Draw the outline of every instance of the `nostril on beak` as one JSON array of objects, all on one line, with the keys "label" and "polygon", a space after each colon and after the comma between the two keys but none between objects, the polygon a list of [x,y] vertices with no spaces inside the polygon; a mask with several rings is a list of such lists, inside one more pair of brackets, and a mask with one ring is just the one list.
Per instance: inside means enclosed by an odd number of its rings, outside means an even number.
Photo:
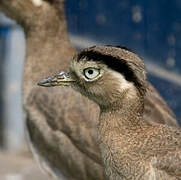
[{"label": "nostril on beak", "polygon": [[51,86],[50,83],[49,79],[47,78],[48,79],[44,79],[38,82],[37,85],[41,86],[45,86],[46,87]]}]

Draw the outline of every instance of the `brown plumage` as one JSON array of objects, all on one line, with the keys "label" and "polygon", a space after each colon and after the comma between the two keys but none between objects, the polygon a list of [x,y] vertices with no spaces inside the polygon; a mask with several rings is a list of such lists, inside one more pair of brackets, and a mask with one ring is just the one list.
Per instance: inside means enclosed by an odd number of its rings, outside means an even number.
[{"label": "brown plumage", "polygon": [[[32,147],[33,153],[37,158],[42,168],[54,175],[59,177],[62,175],[69,179],[82,180],[92,180],[97,179],[101,180],[105,179],[103,172],[99,150],[96,143],[96,128],[98,121],[98,114],[99,110],[98,106],[93,103],[74,91],[70,88],[45,88],[39,87],[35,84],[42,78],[60,71],[68,69],[70,60],[75,51],[68,39],[67,34],[66,21],[64,11],[63,0],[52,0],[40,1],[39,5],[34,4],[32,0],[0,0],[0,9],[10,17],[16,20],[25,29],[26,45],[26,58],[24,67],[23,84],[23,104],[27,129],[29,134],[29,140]],[[156,122],[164,124],[165,123],[174,126],[178,126],[177,121],[165,102],[151,85],[148,86],[150,90],[147,94],[146,98],[145,113],[145,119],[151,124]]]},{"label": "brown plumage", "polygon": [[144,109],[144,100],[147,88],[146,74],[142,60],[130,51],[118,47],[104,46],[100,46],[96,47],[92,47],[84,50],[74,57],[71,64],[69,73],[62,73],[48,78],[40,82],[39,85],[48,86],[60,86],[69,85],[98,104],[100,108],[97,143],[99,144],[103,165],[105,169],[105,173],[108,179],[113,180],[131,180],[135,179],[144,180],[176,180],[181,179],[181,129],[165,125],[157,124],[152,125],[143,117]]}]

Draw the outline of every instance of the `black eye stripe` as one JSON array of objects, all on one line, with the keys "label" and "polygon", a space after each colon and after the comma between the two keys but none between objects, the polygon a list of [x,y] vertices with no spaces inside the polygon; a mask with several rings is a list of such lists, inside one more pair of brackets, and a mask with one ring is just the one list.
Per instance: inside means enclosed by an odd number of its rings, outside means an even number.
[{"label": "black eye stripe", "polygon": [[110,55],[104,55],[93,51],[89,51],[87,52],[83,52],[78,55],[78,60],[80,60],[84,58],[82,57],[86,57],[88,61],[89,60],[100,61],[101,63],[101,61],[105,64],[110,68],[122,74],[123,76],[124,74],[125,79],[131,82],[133,82],[135,81],[135,77],[133,72],[132,69],[130,69],[124,60],[122,62],[121,60],[114,57]]}]

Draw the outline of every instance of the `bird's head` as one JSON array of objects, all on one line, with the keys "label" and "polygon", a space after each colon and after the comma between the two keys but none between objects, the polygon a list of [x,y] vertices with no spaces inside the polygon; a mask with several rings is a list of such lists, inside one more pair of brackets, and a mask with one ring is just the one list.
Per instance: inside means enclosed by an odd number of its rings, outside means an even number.
[{"label": "bird's head", "polygon": [[124,98],[136,98],[137,96],[144,97],[146,89],[146,75],[143,62],[137,55],[130,51],[126,49],[121,47],[105,46],[95,46],[83,50],[73,57],[72,61],[70,65],[70,71],[67,73],[61,72],[61,73],[47,78],[37,83],[42,86],[70,86],[98,104],[103,107],[107,107],[118,101]]}]

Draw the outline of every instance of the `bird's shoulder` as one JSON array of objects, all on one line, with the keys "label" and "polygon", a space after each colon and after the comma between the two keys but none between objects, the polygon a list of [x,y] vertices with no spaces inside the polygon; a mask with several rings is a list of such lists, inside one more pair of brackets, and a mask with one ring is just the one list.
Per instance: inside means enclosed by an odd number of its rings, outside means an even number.
[{"label": "bird's shoulder", "polygon": [[149,126],[142,129],[140,135],[138,132],[136,139],[142,143],[141,149],[144,151],[150,152],[161,153],[165,154],[165,152],[174,151],[178,151],[179,149],[181,153],[181,140],[180,142],[181,136],[181,129],[179,128],[172,127],[167,125],[157,124],[158,125]]},{"label": "bird's shoulder", "polygon": [[181,150],[178,149],[174,151],[169,151],[164,154],[158,154],[158,155],[151,158],[149,162],[150,162],[151,168],[155,174],[155,177],[157,177],[157,179],[172,180],[177,180],[181,179]]}]

